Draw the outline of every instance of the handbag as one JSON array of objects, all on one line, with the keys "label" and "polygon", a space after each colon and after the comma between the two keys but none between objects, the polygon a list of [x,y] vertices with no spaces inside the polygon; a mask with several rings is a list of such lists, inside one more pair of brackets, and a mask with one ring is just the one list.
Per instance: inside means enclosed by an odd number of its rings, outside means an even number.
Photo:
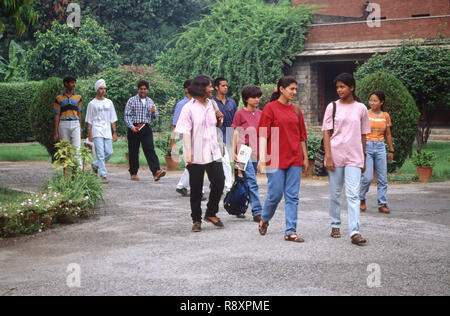
[{"label": "handbag", "polygon": [[[323,177],[328,175],[328,171],[325,165],[325,152],[324,141],[322,137],[321,145],[317,151],[314,163],[314,171],[316,176]],[[332,114],[333,122],[333,129],[331,132],[330,138],[333,135],[334,131],[334,127],[336,112],[336,102],[333,102],[333,116]]]},{"label": "handbag", "polygon": [[[220,124],[220,120],[217,120],[217,141],[221,152],[221,156],[224,157],[225,153],[225,146],[223,141],[223,137],[222,130],[219,128]],[[214,109],[220,111],[216,102],[212,99],[211,99]]]}]

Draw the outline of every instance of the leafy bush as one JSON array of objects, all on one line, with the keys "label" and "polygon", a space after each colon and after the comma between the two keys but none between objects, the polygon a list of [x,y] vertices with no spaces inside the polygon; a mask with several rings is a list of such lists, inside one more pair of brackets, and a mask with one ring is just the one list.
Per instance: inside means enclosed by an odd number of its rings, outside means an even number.
[{"label": "leafy bush", "polygon": [[419,154],[420,153],[415,154],[412,160],[413,164],[418,167],[420,166],[427,167],[434,167],[436,163],[436,156],[435,152],[429,152],[423,151]]},{"label": "leafy bush", "polygon": [[393,50],[384,55],[376,54],[369,59],[366,63],[359,67],[355,76],[358,80],[376,72],[386,72],[391,74],[398,78],[405,86],[415,100],[421,114],[420,121],[420,130],[417,139],[419,145],[418,152],[420,152],[422,147],[422,143],[426,143],[431,132],[431,125],[436,108],[440,107],[446,109],[450,109],[450,89],[448,88],[450,80],[450,52],[447,48],[427,47],[423,47],[414,42],[406,42],[402,47]]},{"label": "leafy bush", "polygon": [[385,111],[389,113],[392,123],[391,129],[395,152],[394,161],[388,165],[388,171],[393,172],[402,167],[406,159],[411,153],[415,137],[417,133],[419,113],[414,100],[404,85],[396,77],[391,74],[378,72],[367,76],[357,83],[357,89],[356,93],[360,97],[362,102],[367,105],[369,104],[370,93],[376,90],[381,90],[385,92],[386,98]]},{"label": "leafy bush", "polygon": [[260,104],[259,108],[262,109],[263,109],[265,105],[269,103],[272,95],[276,87],[276,84],[264,84],[260,86],[260,87],[263,93],[263,94],[260,100]]},{"label": "leafy bush", "polygon": [[53,139],[54,133],[54,119],[53,106],[57,95],[61,94],[64,90],[64,86],[62,80],[59,78],[49,78],[43,82],[40,88],[37,92],[33,100],[29,113],[32,124],[32,129],[37,141],[46,148],[52,158],[56,152]]},{"label": "leafy bush", "polygon": [[0,142],[20,142],[31,141],[35,139],[30,118],[28,114],[31,106],[33,105],[33,99],[35,95],[39,90],[42,84],[39,82],[28,82],[24,83],[0,83]]},{"label": "leafy bush", "polygon": [[313,8],[302,5],[293,8],[290,1],[282,1],[278,5],[266,3],[262,0],[225,0],[217,3],[208,16],[187,26],[185,31],[177,37],[172,46],[158,58],[157,69],[174,78],[176,82],[182,82],[186,79],[202,73],[215,77],[225,77],[233,88],[232,95],[233,99],[239,99],[240,88],[248,84],[259,84],[276,82],[283,74],[283,69],[291,64],[295,58],[295,54],[303,50],[309,26],[313,20]]},{"label": "leafy bush", "polygon": [[320,148],[322,139],[315,134],[312,130],[309,130],[308,133],[307,147],[308,153],[308,159],[310,160],[314,160],[316,157],[318,149]]},{"label": "leafy bush", "polygon": [[78,80],[76,92],[82,95],[84,101],[83,122],[85,117],[88,104],[96,95],[94,88],[95,82],[99,79],[105,79],[107,86],[107,92],[106,97],[112,100],[119,120],[117,123],[117,130],[119,135],[126,135],[127,129],[123,116],[126,104],[129,98],[137,94],[137,84],[140,79],[146,79],[149,83],[149,91],[148,96],[153,99],[157,106],[160,113],[160,118],[152,123],[156,132],[163,130],[170,130],[170,127],[163,125],[161,121],[169,120],[173,119],[174,101],[171,109],[165,110],[164,106],[170,99],[176,97],[181,98],[183,95],[183,89],[156,71],[152,67],[144,66],[121,66],[121,67],[105,71],[93,76],[86,80]]},{"label": "leafy bush", "polygon": [[39,31],[35,32],[36,44],[27,54],[26,62],[27,66],[27,70],[31,79],[36,80],[41,80],[53,76],[63,77],[70,74],[76,77],[86,77],[94,74],[106,69],[120,65],[120,57],[117,53],[119,49],[119,44],[113,44],[112,38],[107,35],[106,30],[102,27],[93,19],[87,18],[83,23],[82,27],[77,31],[66,24],[53,23],[52,28],[43,33]]}]

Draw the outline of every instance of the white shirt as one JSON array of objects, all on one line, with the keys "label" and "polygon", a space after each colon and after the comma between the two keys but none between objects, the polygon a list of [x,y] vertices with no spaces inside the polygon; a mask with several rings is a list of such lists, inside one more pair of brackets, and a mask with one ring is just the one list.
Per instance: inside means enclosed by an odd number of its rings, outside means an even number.
[{"label": "white shirt", "polygon": [[114,123],[118,121],[117,117],[113,103],[110,99],[99,100],[95,98],[88,105],[85,121],[92,125],[92,138],[100,137],[108,139],[112,139],[111,123]]}]

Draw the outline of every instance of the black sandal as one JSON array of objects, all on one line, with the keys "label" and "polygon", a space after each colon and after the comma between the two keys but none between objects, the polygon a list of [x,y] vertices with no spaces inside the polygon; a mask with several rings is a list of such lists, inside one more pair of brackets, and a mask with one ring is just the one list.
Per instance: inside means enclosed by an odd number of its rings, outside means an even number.
[{"label": "black sandal", "polygon": [[301,243],[305,242],[305,240],[297,235],[297,234],[294,233],[286,236],[285,237],[285,241],[289,241],[294,242]]},{"label": "black sandal", "polygon": [[259,232],[262,236],[266,235],[268,228],[269,224],[268,222],[266,223],[261,220],[259,226]]},{"label": "black sandal", "polygon": [[341,238],[340,229],[338,228],[332,228],[331,237],[336,239]]},{"label": "black sandal", "polygon": [[351,239],[353,244],[358,245],[359,245],[367,243],[367,240],[363,238],[362,237],[360,234],[356,234],[351,237]]}]

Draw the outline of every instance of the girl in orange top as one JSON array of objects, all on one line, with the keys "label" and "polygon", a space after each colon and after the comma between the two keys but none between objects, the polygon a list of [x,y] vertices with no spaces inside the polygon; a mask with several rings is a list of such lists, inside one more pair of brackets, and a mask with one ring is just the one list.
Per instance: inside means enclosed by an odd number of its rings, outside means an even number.
[{"label": "girl in orange top", "polygon": [[[382,111],[385,103],[385,92],[377,90],[371,94],[369,103],[371,108],[369,111],[369,116],[371,128],[371,133],[367,135],[367,143],[366,148],[367,152],[366,163],[366,169],[362,177],[360,193],[360,207],[361,211],[366,211],[366,195],[373,179],[374,170],[375,170],[377,179],[378,203],[379,212],[387,214],[390,213],[387,203],[387,197],[386,199],[388,185],[387,178],[387,161],[390,162],[394,159],[394,149],[390,127],[392,126],[390,117],[388,113]],[[386,155],[385,138],[389,147],[389,153],[386,160]]]}]

